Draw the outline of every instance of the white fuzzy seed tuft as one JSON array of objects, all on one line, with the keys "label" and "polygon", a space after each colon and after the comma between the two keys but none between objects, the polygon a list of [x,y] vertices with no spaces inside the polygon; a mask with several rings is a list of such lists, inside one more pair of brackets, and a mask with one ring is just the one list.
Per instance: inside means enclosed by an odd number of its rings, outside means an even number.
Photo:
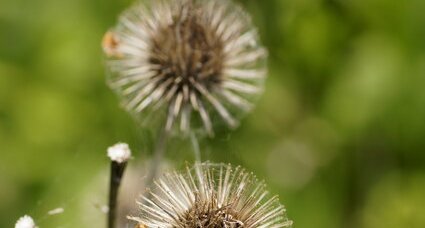
[{"label": "white fuzzy seed tuft", "polygon": [[113,161],[120,163],[123,163],[128,161],[131,157],[131,151],[127,143],[118,143],[108,148],[107,153],[108,157]]},{"label": "white fuzzy seed tuft", "polygon": [[35,222],[34,221],[30,216],[26,215],[22,217],[16,222],[15,227],[16,228],[36,228]]},{"label": "white fuzzy seed tuft", "polygon": [[57,209],[50,210],[48,213],[48,215],[56,215],[61,214],[65,212],[64,208],[55,208]]}]

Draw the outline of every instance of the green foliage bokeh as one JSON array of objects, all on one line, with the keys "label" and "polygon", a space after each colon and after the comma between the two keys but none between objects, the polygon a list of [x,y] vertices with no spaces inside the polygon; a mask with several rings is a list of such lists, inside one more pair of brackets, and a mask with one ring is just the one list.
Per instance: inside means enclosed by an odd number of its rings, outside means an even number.
[{"label": "green foliage bokeh", "polygon": [[[419,228],[425,226],[425,152],[425,13],[425,0],[238,0],[252,15],[263,42],[270,52],[269,73],[265,92],[256,109],[245,119],[238,130],[221,135],[202,144],[204,159],[240,164],[267,181],[272,192],[278,194],[288,210],[288,214],[298,228],[335,228],[344,227],[385,228],[400,227]],[[38,220],[40,227],[85,227],[81,207],[93,207],[92,203],[83,202],[89,186],[107,166],[105,148],[119,141],[127,141],[134,151],[135,158],[142,160],[151,156],[152,136],[143,132],[127,113],[120,108],[118,99],[106,85],[100,42],[105,31],[115,23],[119,13],[131,4],[130,0],[103,1],[97,0],[0,0],[0,227],[11,227],[21,215],[28,213]],[[168,150],[168,159],[181,161],[190,160],[188,153],[179,154],[183,148],[175,147]],[[62,206],[66,212],[56,216],[46,216],[47,211]],[[105,216],[100,213],[85,214],[102,222]],[[103,227],[98,223],[88,227]]]}]

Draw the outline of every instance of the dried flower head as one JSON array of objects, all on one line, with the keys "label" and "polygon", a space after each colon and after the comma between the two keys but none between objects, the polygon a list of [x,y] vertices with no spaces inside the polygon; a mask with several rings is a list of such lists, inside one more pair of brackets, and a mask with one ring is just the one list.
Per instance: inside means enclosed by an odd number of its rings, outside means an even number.
[{"label": "dried flower head", "polygon": [[16,222],[15,227],[16,228],[36,228],[35,222],[34,221],[30,216],[26,215],[22,217]]},{"label": "dried flower head", "polygon": [[254,175],[239,167],[233,168],[229,165],[205,163],[197,163],[193,169],[188,169],[183,173],[175,173],[167,174],[155,182],[155,188],[151,191],[149,196],[144,198],[145,203],[141,203],[141,216],[129,218],[138,222],[139,226],[168,228],[234,228],[238,227],[249,228],[266,228],[289,227],[293,224],[285,217],[285,209],[279,202],[277,196],[269,197],[263,182],[259,182]]},{"label": "dried flower head", "polygon": [[[176,125],[183,133],[191,129],[204,129],[212,136],[214,119],[221,119],[231,127],[238,126],[238,117],[250,110],[256,97],[260,94],[266,71],[264,64],[267,54],[266,50],[259,45],[257,31],[252,25],[250,18],[239,6],[235,5],[229,0],[148,0],[139,2],[122,15],[117,26],[105,35],[103,43],[104,51],[108,59],[108,66],[112,74],[108,84],[122,96],[126,108],[139,116],[149,113],[154,117],[161,117],[168,132]],[[191,114],[197,112],[196,116]]]}]

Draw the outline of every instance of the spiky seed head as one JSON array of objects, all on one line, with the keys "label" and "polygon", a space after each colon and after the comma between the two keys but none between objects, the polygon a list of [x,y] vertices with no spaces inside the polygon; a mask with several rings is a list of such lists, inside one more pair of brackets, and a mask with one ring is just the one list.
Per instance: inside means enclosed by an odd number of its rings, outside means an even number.
[{"label": "spiky seed head", "polygon": [[230,165],[206,163],[196,163],[193,169],[188,169],[184,172],[177,172],[166,174],[155,182],[155,186],[147,197],[143,198],[140,204],[141,214],[136,217],[129,217],[143,227],[182,228],[261,228],[291,227],[292,223],[285,215],[285,208],[279,202],[277,196],[269,196],[264,183],[258,181],[254,175],[239,167],[234,168]]},{"label": "spiky seed head", "polygon": [[236,127],[240,116],[252,109],[254,101],[262,91],[262,83],[266,75],[265,60],[268,52],[259,45],[257,31],[251,23],[249,15],[229,0],[148,0],[139,2],[121,16],[118,25],[106,34],[103,41],[104,52],[108,58],[107,64],[111,73],[109,84],[122,97],[124,106],[130,111],[148,122],[154,119],[161,119],[167,130],[179,129],[183,132],[204,128],[208,134],[213,135],[213,127],[219,118],[232,127]]}]

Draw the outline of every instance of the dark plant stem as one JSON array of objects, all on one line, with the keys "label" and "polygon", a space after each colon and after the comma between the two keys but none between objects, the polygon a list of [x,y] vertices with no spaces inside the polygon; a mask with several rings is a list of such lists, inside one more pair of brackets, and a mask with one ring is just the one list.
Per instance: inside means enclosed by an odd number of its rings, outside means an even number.
[{"label": "dark plant stem", "polygon": [[111,169],[109,193],[109,204],[107,228],[115,228],[116,218],[117,204],[117,200],[119,189],[124,172],[127,165],[127,162],[119,163],[115,161],[111,161]]}]

